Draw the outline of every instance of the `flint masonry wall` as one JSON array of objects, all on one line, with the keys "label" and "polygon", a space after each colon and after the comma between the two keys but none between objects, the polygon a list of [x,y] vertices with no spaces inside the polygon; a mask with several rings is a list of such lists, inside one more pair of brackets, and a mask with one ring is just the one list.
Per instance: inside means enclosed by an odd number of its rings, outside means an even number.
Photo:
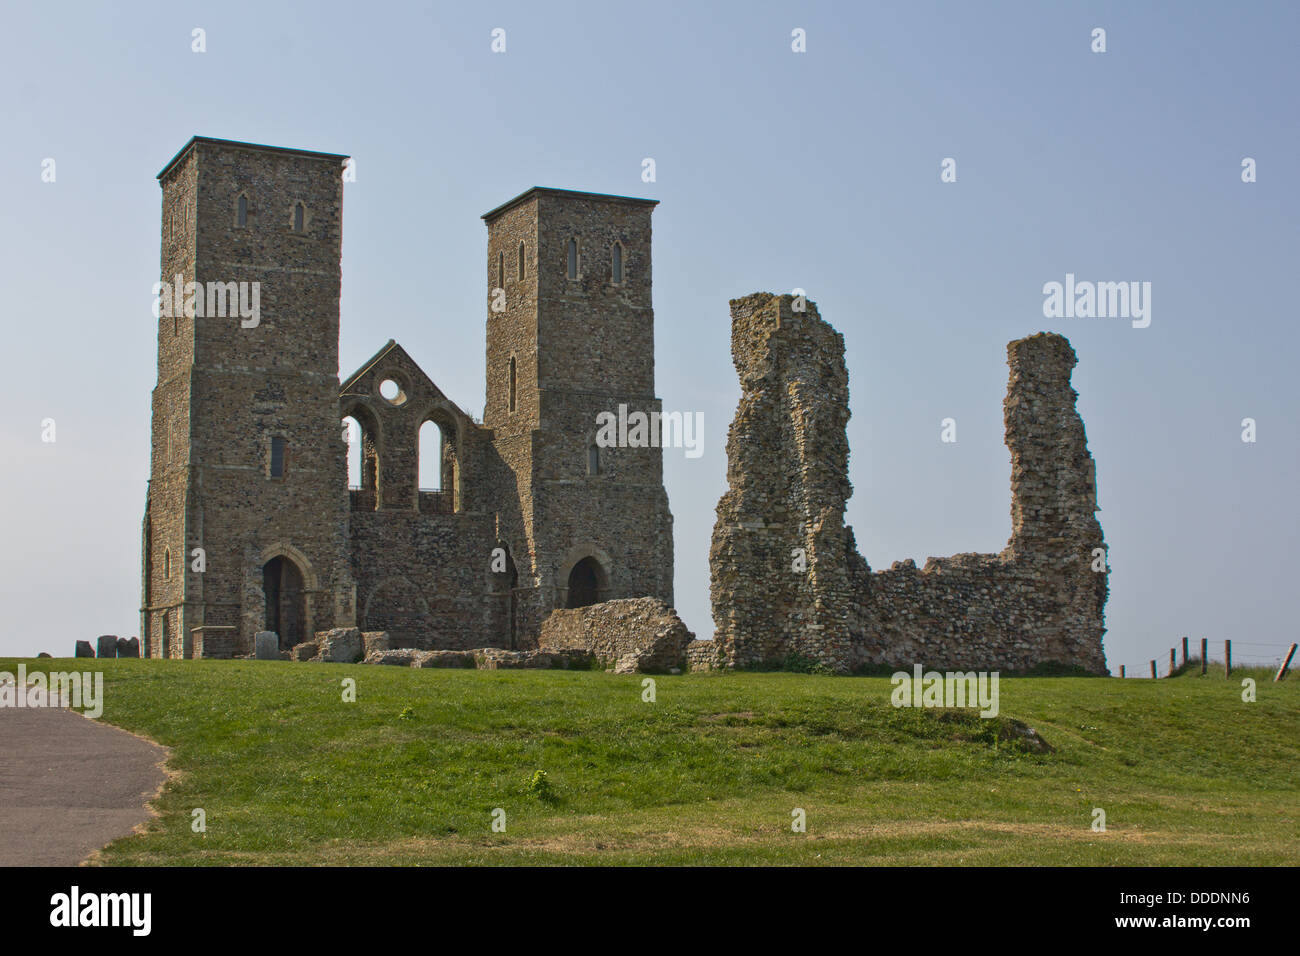
[{"label": "flint masonry wall", "polygon": [[[773,666],[795,654],[841,672],[868,666],[1022,670],[1053,663],[1104,674],[1105,545],[1096,516],[1095,470],[1069,379],[1077,357],[1065,337],[1044,332],[1009,344],[1010,381],[1003,411],[1012,463],[1012,536],[1002,553],[930,558],[920,570],[910,560],[874,574],[857,551],[852,529],[843,526],[844,503],[851,492],[847,479],[847,386],[842,337],[821,319],[811,302],[804,314],[793,312],[791,298],[760,294],[732,301],[733,353],[743,393],[728,441],[728,490],[719,503],[711,556],[711,590],[717,629],[714,661],[725,667]],[[700,648],[692,654],[692,666],[700,666]]]}]

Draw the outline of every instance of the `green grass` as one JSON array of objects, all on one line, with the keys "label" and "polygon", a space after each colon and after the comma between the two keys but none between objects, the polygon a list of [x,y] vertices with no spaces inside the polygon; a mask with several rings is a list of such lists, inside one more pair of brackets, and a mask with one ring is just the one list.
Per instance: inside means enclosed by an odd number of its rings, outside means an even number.
[{"label": "green grass", "polygon": [[[1052,677],[1002,679],[998,720],[889,706],[889,679],[770,673],[657,676],[657,702],[642,702],[641,676],[567,671],[476,671],[268,662],[27,660],[29,669],[103,668],[106,691],[103,720],[170,746],[172,778],[145,833],[113,842],[97,860],[107,864],[929,864],[1042,865],[1299,864],[1300,851],[1300,687],[1294,678],[1274,685],[1265,670],[1148,680]],[[1036,729],[1055,752],[1030,755],[998,738],[1015,719]],[[1241,702],[1241,677],[1257,679],[1258,701]],[[206,810],[207,833],[191,832],[192,809]],[[792,809],[806,810],[807,833],[791,832]],[[341,701],[344,677],[357,680],[357,702]],[[1097,806],[1106,812],[1107,833],[1090,829]],[[506,811],[506,832],[490,828],[495,807]]]}]

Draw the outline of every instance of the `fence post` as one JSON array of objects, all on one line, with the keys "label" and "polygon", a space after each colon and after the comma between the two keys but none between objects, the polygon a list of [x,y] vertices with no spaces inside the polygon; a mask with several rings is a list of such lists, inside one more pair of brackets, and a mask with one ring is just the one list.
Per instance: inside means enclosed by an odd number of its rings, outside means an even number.
[{"label": "fence post", "polygon": [[1290,664],[1297,650],[1297,643],[1292,643],[1287,654],[1274,679],[1274,682],[1281,681],[1286,674]]},{"label": "fence post", "polygon": [[1151,676],[1153,679],[1157,678],[1157,665],[1154,659],[1150,661]]},{"label": "fence post", "polygon": [[1126,669],[1125,665],[1120,665],[1120,677],[1125,679],[1126,675]]},{"label": "fence post", "polygon": [[1201,643],[1201,672],[1202,676],[1207,675],[1208,659],[1208,639],[1203,636]]},{"label": "fence post", "polygon": [[1230,676],[1232,667],[1231,658],[1231,639],[1225,639],[1225,676]]},{"label": "fence post", "polygon": [[1188,637],[1183,635],[1182,642],[1182,647],[1183,663],[1185,667],[1189,662],[1189,656],[1188,652],[1189,650]]},{"label": "fence post", "polygon": [[1176,669],[1176,652],[1174,648],[1170,648],[1170,675],[1171,677]]}]

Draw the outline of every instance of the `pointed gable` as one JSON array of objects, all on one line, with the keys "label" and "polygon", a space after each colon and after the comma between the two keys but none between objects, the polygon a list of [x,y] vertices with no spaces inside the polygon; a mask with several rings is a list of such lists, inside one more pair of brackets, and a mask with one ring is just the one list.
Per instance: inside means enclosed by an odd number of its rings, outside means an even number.
[{"label": "pointed gable", "polygon": [[[419,413],[422,418],[435,411],[440,411],[456,420],[458,428],[475,422],[445,394],[395,340],[390,339],[380,350],[342,383],[340,394],[346,416],[347,409],[358,402],[377,408],[397,406]],[[386,398],[381,391],[382,383],[392,380],[401,389],[397,401]]]}]

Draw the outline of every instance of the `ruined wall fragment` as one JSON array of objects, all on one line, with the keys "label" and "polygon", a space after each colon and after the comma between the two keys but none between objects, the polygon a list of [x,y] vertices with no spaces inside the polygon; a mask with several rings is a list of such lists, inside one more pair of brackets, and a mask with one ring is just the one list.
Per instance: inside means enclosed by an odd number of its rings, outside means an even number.
[{"label": "ruined wall fragment", "polygon": [[[756,295],[732,302],[734,358],[743,392],[728,440],[728,490],[719,503],[711,555],[711,588],[717,645],[712,655],[692,647],[691,666],[760,667],[810,659],[838,672],[875,667],[926,667],[1023,671],[1054,664],[1105,674],[1102,642],[1107,584],[1104,541],[1096,516],[1095,469],[1069,377],[1078,359],[1065,337],[1043,332],[1008,345],[1009,385],[1003,411],[1012,463],[1012,536],[1002,553],[930,558],[921,569],[909,560],[872,574],[842,519],[851,489],[847,479],[847,386],[842,337],[821,319],[811,303],[805,316],[791,311],[791,297]],[[807,551],[807,574],[794,573],[791,554],[798,547]]]},{"label": "ruined wall fragment", "polygon": [[731,302],[733,358],[743,393],[728,435],[728,489],[718,504],[710,554],[711,595],[719,652],[728,666],[753,667],[777,665],[796,654],[835,670],[846,670],[850,658],[848,622],[852,596],[843,512],[851,490],[847,475],[848,383],[842,336],[819,317],[815,304],[762,292]]}]

